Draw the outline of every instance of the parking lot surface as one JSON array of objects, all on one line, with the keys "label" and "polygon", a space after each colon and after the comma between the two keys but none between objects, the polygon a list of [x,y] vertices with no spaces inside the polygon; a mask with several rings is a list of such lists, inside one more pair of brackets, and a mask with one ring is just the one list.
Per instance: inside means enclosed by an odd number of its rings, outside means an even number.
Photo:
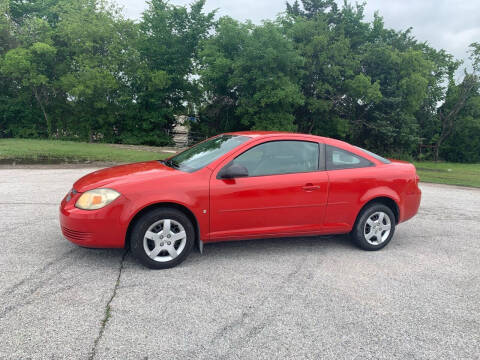
[{"label": "parking lot surface", "polygon": [[422,184],[423,200],[418,216],[399,226],[391,243],[380,252],[367,252],[355,249],[346,236],[259,240],[206,245],[204,254],[194,253],[177,268],[160,271],[147,270],[122,250],[95,250],[80,248],[63,239],[58,225],[58,204],[75,180],[93,169],[37,169],[0,169],[0,359],[321,359],[479,359],[480,353],[480,190],[436,185]]}]

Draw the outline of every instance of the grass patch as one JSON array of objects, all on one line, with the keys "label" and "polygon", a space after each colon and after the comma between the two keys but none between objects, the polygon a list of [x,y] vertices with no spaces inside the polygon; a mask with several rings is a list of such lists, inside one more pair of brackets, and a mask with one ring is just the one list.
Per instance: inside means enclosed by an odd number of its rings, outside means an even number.
[{"label": "grass patch", "polygon": [[437,163],[433,162],[414,162],[421,181],[435,183],[476,187],[480,187],[480,164],[474,164],[452,163],[441,162]]},{"label": "grass patch", "polygon": [[108,144],[96,144],[68,141],[46,140],[14,139],[0,139],[0,163],[9,164],[14,162],[22,164],[35,164],[74,163],[103,162],[124,163],[163,159],[171,155],[171,154],[145,150],[143,149],[127,149],[117,148]]}]

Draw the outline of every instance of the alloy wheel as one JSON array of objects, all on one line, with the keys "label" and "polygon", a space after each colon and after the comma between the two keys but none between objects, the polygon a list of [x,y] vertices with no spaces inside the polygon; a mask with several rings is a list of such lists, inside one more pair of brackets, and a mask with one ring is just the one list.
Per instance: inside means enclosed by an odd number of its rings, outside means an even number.
[{"label": "alloy wheel", "polygon": [[147,230],[144,236],[143,245],[145,252],[153,261],[164,262],[170,261],[178,257],[182,253],[185,248],[187,237],[186,232],[182,224],[175,220],[171,219],[162,219],[152,224]]},{"label": "alloy wheel", "polygon": [[381,244],[386,241],[390,233],[392,227],[391,222],[389,215],[382,211],[378,211],[369,216],[364,226],[364,235],[365,239],[369,244],[373,245],[377,245]]}]

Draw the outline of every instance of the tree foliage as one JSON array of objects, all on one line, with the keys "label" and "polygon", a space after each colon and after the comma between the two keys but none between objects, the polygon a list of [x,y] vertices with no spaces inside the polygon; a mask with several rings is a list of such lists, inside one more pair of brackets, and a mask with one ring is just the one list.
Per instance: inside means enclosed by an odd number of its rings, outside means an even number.
[{"label": "tree foliage", "polygon": [[2,0],[0,26],[0,74],[2,81],[0,104],[4,116],[0,123],[0,136],[41,137],[58,137],[75,139],[160,145],[170,143],[169,133],[175,114],[185,112],[188,104],[197,95],[195,83],[189,78],[194,71],[199,41],[206,36],[213,23],[213,13],[203,13],[204,0],[200,0],[192,4],[191,8],[175,7],[161,0],[153,0],[139,23],[124,19],[116,7],[103,0],[50,0],[41,2],[33,0]]},{"label": "tree foliage", "polygon": [[255,24],[226,17],[215,19],[215,12],[204,12],[205,0],[196,0],[188,7],[171,5],[167,0],[152,0],[139,21],[124,19],[117,7],[106,0],[0,0],[0,137],[43,137],[159,145],[168,144],[175,115],[192,115],[199,119],[191,125],[193,132],[204,137],[222,132],[251,129],[297,131],[339,138],[387,155],[441,158],[453,161],[480,161],[480,103],[479,96],[480,43],[471,45],[472,69],[464,72],[463,79],[454,79],[462,63],[443,50],[438,50],[412,37],[411,29],[397,31],[387,28],[378,13],[371,22],[364,19],[364,4],[353,5],[346,1],[340,7],[335,0],[306,0],[287,2],[285,11],[276,20]]},{"label": "tree foliage", "polygon": [[293,111],[298,106],[304,103],[304,99],[296,80],[303,62],[302,58],[295,50],[291,42],[282,35],[278,24],[268,22],[259,27],[250,23],[242,24],[228,17],[220,18],[216,31],[219,36],[213,36],[203,43],[204,48],[201,54],[201,68],[200,73],[205,95],[201,119],[205,118],[208,124],[208,134],[241,128],[246,129],[281,130],[295,130]]}]

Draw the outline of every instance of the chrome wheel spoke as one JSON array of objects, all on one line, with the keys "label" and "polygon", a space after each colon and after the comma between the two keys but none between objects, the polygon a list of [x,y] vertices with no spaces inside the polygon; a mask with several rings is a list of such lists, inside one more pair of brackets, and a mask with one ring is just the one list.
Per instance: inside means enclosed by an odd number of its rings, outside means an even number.
[{"label": "chrome wheel spoke", "polygon": [[381,227],[382,231],[390,231],[391,229],[391,224],[387,223],[389,224],[384,225]]},{"label": "chrome wheel spoke", "polygon": [[171,246],[166,249],[171,257],[172,257],[172,259],[176,258],[178,255],[177,250],[172,246]]},{"label": "chrome wheel spoke", "polygon": [[374,221],[369,218],[366,223],[371,227],[373,227],[374,223]]},{"label": "chrome wheel spoke", "polygon": [[180,240],[184,238],[186,238],[186,233],[185,231],[181,231],[178,233],[173,233],[171,237],[171,241],[174,242]]},{"label": "chrome wheel spoke", "polygon": [[159,235],[151,231],[147,231],[145,235],[145,238],[151,240],[155,241],[156,239],[157,241],[158,236]]},{"label": "chrome wheel spoke", "polygon": [[371,231],[367,234],[365,234],[366,239],[369,240],[373,237],[375,236],[373,232],[374,231]]},{"label": "chrome wheel spoke", "polygon": [[155,246],[155,248],[149,253],[149,257],[153,259],[158,256],[158,255],[161,251],[163,249],[159,246]]},{"label": "chrome wheel spoke", "polygon": [[381,225],[382,224],[385,217],[385,214],[383,212],[379,212],[381,213],[378,213],[378,221]]},{"label": "chrome wheel spoke", "polygon": [[171,224],[171,220],[169,219],[167,219],[163,221],[163,231],[162,229],[163,236],[168,236],[166,235],[170,234]]}]

